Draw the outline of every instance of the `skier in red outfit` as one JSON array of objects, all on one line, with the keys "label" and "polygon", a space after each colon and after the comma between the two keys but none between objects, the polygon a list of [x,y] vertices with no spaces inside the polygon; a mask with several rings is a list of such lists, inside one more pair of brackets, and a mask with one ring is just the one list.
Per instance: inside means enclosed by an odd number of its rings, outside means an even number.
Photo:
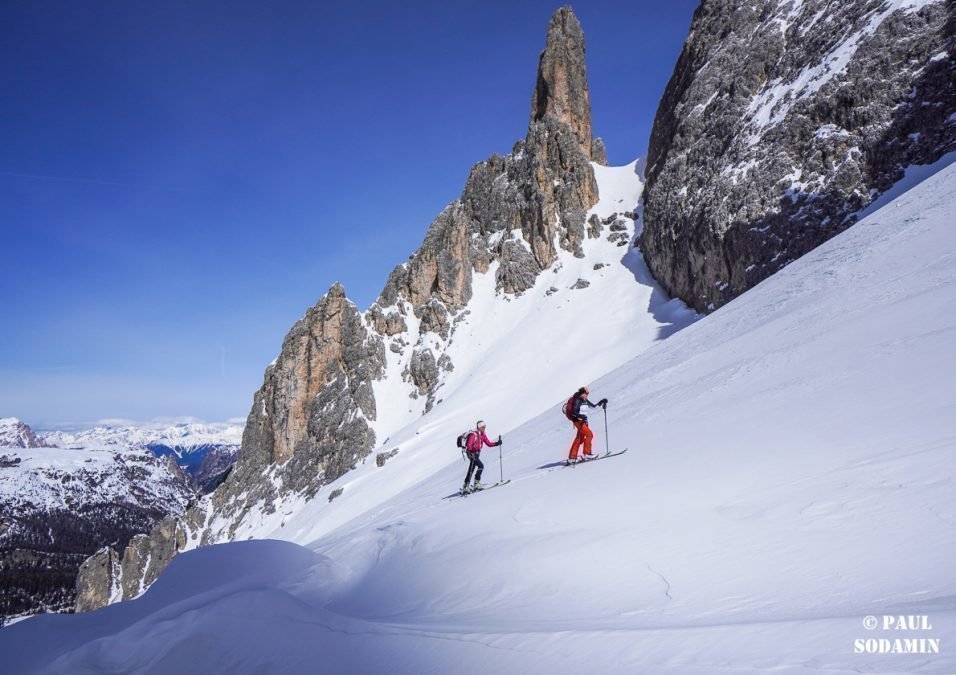
[{"label": "skier in red outfit", "polygon": [[578,450],[583,443],[584,448],[583,459],[590,459],[594,456],[591,449],[593,433],[588,426],[588,417],[580,412],[582,403],[592,408],[599,407],[606,409],[607,399],[602,399],[597,404],[593,403],[587,398],[589,391],[587,387],[582,387],[566,402],[564,410],[565,414],[573,424],[577,432],[571,447],[568,462],[573,463],[578,461]]},{"label": "skier in red outfit", "polygon": [[469,484],[471,480],[473,471],[477,468],[474,483],[472,487],[472,491],[483,489],[480,480],[484,466],[479,456],[481,450],[484,446],[493,447],[500,446],[502,442],[500,434],[497,441],[493,443],[489,440],[485,433],[485,423],[479,420],[476,425],[476,429],[467,436],[466,453],[469,460],[469,466],[462,490],[462,494],[468,492]]}]

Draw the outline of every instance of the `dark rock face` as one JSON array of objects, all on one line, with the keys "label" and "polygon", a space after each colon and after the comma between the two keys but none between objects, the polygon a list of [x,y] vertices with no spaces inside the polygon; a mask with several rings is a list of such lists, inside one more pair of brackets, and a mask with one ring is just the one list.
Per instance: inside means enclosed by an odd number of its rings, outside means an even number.
[{"label": "dark rock face", "polygon": [[497,287],[507,293],[519,294],[529,289],[534,285],[539,269],[532,254],[524,242],[510,239],[502,242],[497,252],[499,257],[500,265],[497,272]]},{"label": "dark rock face", "polygon": [[155,535],[138,535],[131,540],[124,552],[121,565],[121,576],[119,580],[124,598],[136,597],[148,588],[172,559],[185,545],[185,535],[176,518],[169,517],[160,521],[154,528]]},{"label": "dark rock face", "polygon": [[237,458],[239,449],[232,446],[218,445],[209,447],[205,453],[200,464],[192,473],[192,478],[204,494],[210,493],[224,481]]},{"label": "dark rock face", "polygon": [[650,141],[644,193],[644,228],[640,244],[652,272],[665,289],[701,312],[717,308],[855,222],[854,214],[899,179],[907,165],[931,163],[956,147],[954,45],[954,4],[940,1],[898,11],[878,0],[850,0],[842,2],[767,0],[751,3],[704,0],[694,15],[691,32],[658,109]]},{"label": "dark rock face", "polygon": [[449,334],[449,314],[442,303],[434,299],[430,299],[429,301],[415,308],[416,313],[421,322],[420,327],[420,333],[432,332],[435,333],[443,338],[447,338]]},{"label": "dark rock face", "polygon": [[366,313],[366,320],[376,333],[389,337],[394,336],[407,330],[407,325],[403,317],[398,312],[390,312],[386,315],[377,305],[373,305],[371,309]]},{"label": "dark rock face", "polygon": [[[268,368],[247,420],[240,456],[225,481],[212,494],[189,510],[174,528],[167,523],[129,545],[110,588],[103,585],[102,563],[89,563],[89,574],[81,580],[86,598],[110,598],[110,589],[120,586],[124,600],[155,579],[157,564],[187,548],[231,540],[252,509],[272,514],[281,498],[294,492],[312,498],[320,488],[351,469],[374,449],[376,409],[372,383],[384,378],[388,354],[395,355],[411,398],[423,399],[426,412],[434,406],[443,374],[455,368],[445,351],[472,295],[472,274],[487,272],[494,262],[501,263],[495,278],[499,292],[515,294],[528,290],[555,259],[560,248],[579,253],[585,234],[584,215],[597,200],[597,187],[590,164],[592,148],[603,155],[603,143],[592,143],[583,33],[570,8],[562,8],[552,18],[540,62],[527,135],[508,156],[495,155],[473,167],[460,198],[447,206],[432,222],[419,249],[406,262],[394,268],[377,301],[362,315],[336,285],[292,328],[275,363]],[[214,532],[208,523],[226,524]]]}]

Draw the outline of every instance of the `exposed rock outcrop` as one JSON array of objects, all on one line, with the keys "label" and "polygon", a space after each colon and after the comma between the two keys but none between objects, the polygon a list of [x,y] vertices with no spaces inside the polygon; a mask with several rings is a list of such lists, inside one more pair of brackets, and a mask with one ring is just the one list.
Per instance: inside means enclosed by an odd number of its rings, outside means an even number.
[{"label": "exposed rock outcrop", "polygon": [[434,392],[439,380],[439,370],[437,362],[431,349],[414,349],[408,368],[409,378],[416,388],[412,392],[412,396],[425,395],[428,399],[425,406],[426,413],[432,408]]},{"label": "exposed rock outcrop", "polygon": [[856,221],[853,214],[898,180],[907,165],[930,163],[956,147],[954,4],[945,1],[908,3],[861,0],[833,3],[822,0],[762,0],[745,4],[704,0],[694,15],[690,33],[657,112],[650,141],[644,193],[644,227],[640,245],[652,273],[665,289],[701,312],[717,308]]},{"label": "exposed rock outcrop", "polygon": [[381,452],[376,454],[376,465],[380,468],[384,466],[388,460],[398,454],[399,450],[398,448],[394,448],[387,452]]},{"label": "exposed rock outcrop", "polygon": [[[319,487],[341,475],[372,450],[375,438],[369,422],[377,417],[371,381],[382,378],[385,359],[384,341],[375,333],[369,331],[355,305],[345,297],[344,289],[336,283],[295,325],[284,340],[280,355],[266,371],[264,383],[255,396],[243,436],[242,451],[227,481],[214,493],[211,501],[216,515],[238,522],[252,505],[263,503],[268,508],[277,495],[278,487],[311,497]],[[273,474],[268,481],[262,478],[269,471]]]},{"label": "exposed rock outcrop", "polygon": [[79,612],[91,611],[110,603],[114,583],[121,577],[120,569],[120,558],[112,548],[107,547],[102,549],[84,561],[81,565],[77,579],[75,610]]}]

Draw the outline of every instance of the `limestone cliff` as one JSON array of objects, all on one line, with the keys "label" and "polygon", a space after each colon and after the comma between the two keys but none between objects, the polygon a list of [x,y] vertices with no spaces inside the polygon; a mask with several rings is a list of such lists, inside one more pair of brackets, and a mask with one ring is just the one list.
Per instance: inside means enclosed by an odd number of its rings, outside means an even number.
[{"label": "limestone cliff", "polygon": [[834,3],[823,0],[762,0],[746,3],[704,0],[695,13],[690,32],[658,109],[649,145],[644,196],[644,227],[640,245],[651,271],[664,288],[701,312],[717,308],[853,223],[857,212],[898,180],[908,165],[930,163],[956,148],[956,49],[954,4],[942,1],[856,0]]}]

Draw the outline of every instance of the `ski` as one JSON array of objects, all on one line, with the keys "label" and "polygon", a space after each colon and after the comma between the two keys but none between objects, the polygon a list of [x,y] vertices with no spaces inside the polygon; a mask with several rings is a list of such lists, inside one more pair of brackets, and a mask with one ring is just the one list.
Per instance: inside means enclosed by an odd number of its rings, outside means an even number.
[{"label": "ski", "polygon": [[465,497],[490,490],[511,483],[511,478],[502,482],[497,482],[491,485],[484,487],[480,490],[475,490],[464,492],[459,491],[445,497],[442,499],[452,499],[458,497]]},{"label": "ski", "polygon": [[582,459],[575,462],[567,461],[564,465],[573,467],[582,464],[589,463],[607,458],[621,455],[628,451],[628,447],[622,450],[614,452],[608,452],[589,459]]}]

